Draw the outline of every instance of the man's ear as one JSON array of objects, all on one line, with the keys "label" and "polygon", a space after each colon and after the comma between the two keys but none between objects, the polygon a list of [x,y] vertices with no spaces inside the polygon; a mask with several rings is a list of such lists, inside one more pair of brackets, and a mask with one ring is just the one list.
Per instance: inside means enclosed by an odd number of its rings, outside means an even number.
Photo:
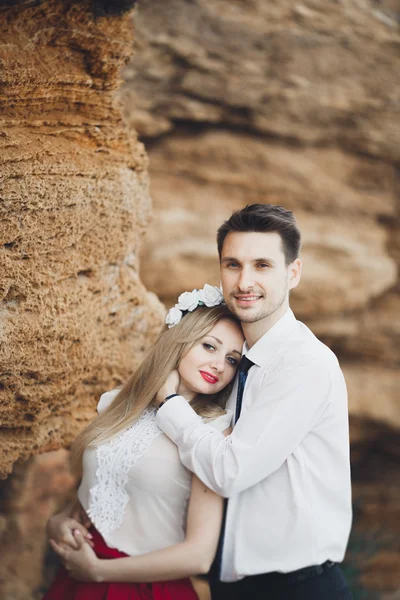
[{"label": "man's ear", "polygon": [[296,260],[292,262],[289,266],[288,275],[289,275],[289,279],[288,283],[289,285],[289,289],[294,289],[299,284],[301,277],[302,267],[302,263],[300,259],[296,259]]}]

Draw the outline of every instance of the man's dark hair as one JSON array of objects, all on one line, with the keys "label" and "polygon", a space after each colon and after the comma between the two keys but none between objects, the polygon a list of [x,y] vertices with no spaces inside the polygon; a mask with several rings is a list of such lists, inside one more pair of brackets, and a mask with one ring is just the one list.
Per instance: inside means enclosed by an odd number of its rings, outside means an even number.
[{"label": "man's dark hair", "polygon": [[257,232],[262,233],[275,232],[280,235],[282,242],[282,247],[285,257],[285,261],[287,265],[294,261],[299,255],[301,244],[301,235],[296,223],[294,215],[291,211],[287,210],[281,206],[268,204],[251,204],[233,213],[230,218],[219,227],[217,234],[217,242],[219,257],[221,258],[222,250],[225,238],[231,232]]}]

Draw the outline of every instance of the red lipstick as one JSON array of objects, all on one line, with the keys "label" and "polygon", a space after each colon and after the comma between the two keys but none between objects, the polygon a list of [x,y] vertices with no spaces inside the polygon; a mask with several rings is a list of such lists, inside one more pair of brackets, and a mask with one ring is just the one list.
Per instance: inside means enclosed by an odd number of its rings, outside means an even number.
[{"label": "red lipstick", "polygon": [[204,371],[200,371],[200,373],[204,380],[208,382],[208,383],[215,384],[219,381],[219,378],[209,373]]}]

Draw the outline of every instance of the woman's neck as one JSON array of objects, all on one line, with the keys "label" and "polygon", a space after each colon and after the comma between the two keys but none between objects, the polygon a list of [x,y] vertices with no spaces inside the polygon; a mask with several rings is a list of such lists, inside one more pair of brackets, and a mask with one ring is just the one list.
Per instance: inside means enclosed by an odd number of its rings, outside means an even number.
[{"label": "woman's neck", "polygon": [[193,391],[188,389],[183,383],[180,383],[178,387],[177,393],[185,398],[189,403],[195,398],[197,394]]}]

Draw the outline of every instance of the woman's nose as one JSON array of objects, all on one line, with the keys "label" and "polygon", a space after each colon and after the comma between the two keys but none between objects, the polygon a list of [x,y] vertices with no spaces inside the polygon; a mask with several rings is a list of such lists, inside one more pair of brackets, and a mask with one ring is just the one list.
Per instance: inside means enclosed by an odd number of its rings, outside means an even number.
[{"label": "woman's nose", "polygon": [[215,357],[211,363],[211,367],[216,371],[220,373],[224,370],[225,364],[223,359],[218,357]]}]

